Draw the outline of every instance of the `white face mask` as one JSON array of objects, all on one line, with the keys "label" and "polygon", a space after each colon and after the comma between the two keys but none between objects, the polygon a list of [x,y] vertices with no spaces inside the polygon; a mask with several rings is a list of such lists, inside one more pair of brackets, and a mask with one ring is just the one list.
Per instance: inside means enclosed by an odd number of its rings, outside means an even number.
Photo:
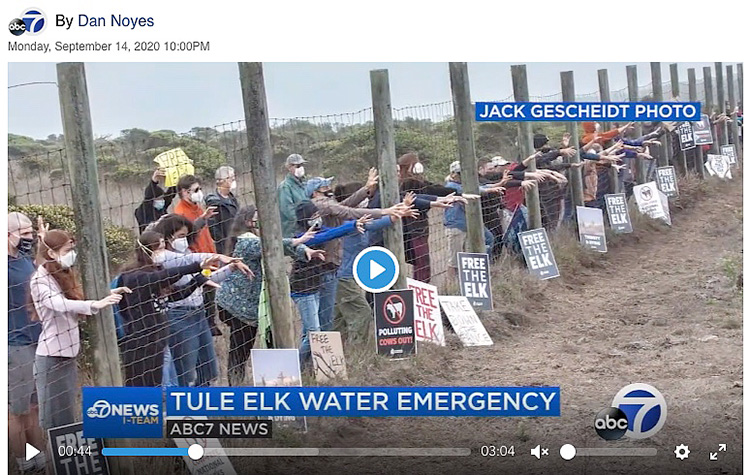
[{"label": "white face mask", "polygon": [[185,253],[188,249],[188,241],[186,237],[176,239],[172,241],[172,247],[176,252],[181,253]]},{"label": "white face mask", "polygon": [[72,250],[63,256],[59,256],[55,259],[64,269],[68,269],[72,267],[76,262],[77,254],[75,250]]},{"label": "white face mask", "polygon": [[414,164],[413,169],[413,173],[416,174],[422,174],[424,171],[424,167],[421,162],[418,162]]},{"label": "white face mask", "polygon": [[190,197],[192,202],[196,204],[200,204],[203,200],[203,194],[202,190],[198,190],[198,191],[191,194]]},{"label": "white face mask", "polygon": [[230,186],[230,191],[232,192],[236,191],[237,187],[237,182],[233,180]]},{"label": "white face mask", "polygon": [[305,170],[303,166],[299,166],[301,167],[297,167],[294,172],[294,176],[298,178],[302,178],[305,174]]},{"label": "white face mask", "polygon": [[153,205],[156,210],[160,210],[164,209],[166,202],[165,204],[165,200],[161,199],[162,200],[155,200],[153,201]]}]

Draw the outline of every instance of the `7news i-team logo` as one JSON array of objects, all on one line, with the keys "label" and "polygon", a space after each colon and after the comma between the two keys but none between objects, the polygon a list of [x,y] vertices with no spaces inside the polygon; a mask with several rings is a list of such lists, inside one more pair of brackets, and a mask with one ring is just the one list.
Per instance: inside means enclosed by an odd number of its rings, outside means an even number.
[{"label": "7news i-team logo", "polygon": [[40,9],[36,8],[28,8],[19,17],[12,20],[9,25],[9,30],[13,35],[18,36],[25,34],[33,36],[40,35],[46,26],[46,17]]},{"label": "7news i-team logo", "polygon": [[162,388],[123,388],[101,387],[84,387],[83,394],[84,436],[88,438],[161,438],[163,433],[162,394]]}]

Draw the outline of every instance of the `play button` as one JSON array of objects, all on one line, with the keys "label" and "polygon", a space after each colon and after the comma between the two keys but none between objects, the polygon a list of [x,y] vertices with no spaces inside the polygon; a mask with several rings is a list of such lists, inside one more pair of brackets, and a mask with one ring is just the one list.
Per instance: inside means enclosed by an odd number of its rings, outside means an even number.
[{"label": "play button", "polygon": [[398,262],[394,254],[388,249],[381,247],[373,246],[365,249],[358,254],[354,261],[353,268],[354,279],[361,288],[372,293],[377,293],[385,291],[392,287],[398,278],[399,272],[399,267]]},{"label": "play button", "polygon": [[25,457],[27,462],[33,458],[40,453],[40,451],[29,443],[26,443],[25,447],[26,451]]}]

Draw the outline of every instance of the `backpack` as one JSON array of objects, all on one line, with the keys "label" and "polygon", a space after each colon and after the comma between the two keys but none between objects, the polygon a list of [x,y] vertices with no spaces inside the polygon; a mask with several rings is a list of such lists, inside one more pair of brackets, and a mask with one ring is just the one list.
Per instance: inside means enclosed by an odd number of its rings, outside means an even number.
[{"label": "backpack", "polygon": [[[114,304],[112,307],[116,329],[117,340],[121,340],[125,337],[125,333],[122,316],[118,304]],[[114,278],[110,284],[110,288],[114,289],[118,288],[122,286],[122,278],[120,274]]]}]

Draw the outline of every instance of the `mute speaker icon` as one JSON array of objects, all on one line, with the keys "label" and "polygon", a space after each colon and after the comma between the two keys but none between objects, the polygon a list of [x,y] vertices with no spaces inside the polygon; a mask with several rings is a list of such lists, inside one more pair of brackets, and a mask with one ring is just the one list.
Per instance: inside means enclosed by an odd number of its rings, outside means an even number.
[{"label": "mute speaker icon", "polygon": [[538,445],[530,450],[531,454],[531,455],[537,457],[535,458],[540,459],[541,455],[541,449],[540,445]]}]

